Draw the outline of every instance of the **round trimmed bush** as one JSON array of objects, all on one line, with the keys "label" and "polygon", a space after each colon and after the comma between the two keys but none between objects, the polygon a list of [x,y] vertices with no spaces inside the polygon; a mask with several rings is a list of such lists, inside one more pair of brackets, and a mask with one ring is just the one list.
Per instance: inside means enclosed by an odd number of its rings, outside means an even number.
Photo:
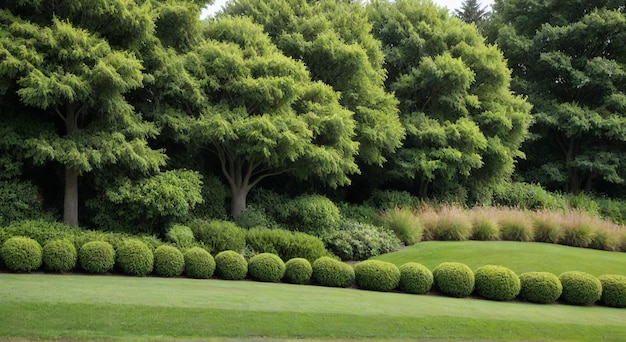
[{"label": "round trimmed bush", "polygon": [[159,276],[170,277],[180,276],[183,272],[185,268],[185,260],[181,251],[175,247],[167,245],[162,245],[157,248],[154,253],[154,270]]},{"label": "round trimmed bush", "polygon": [[563,273],[559,276],[563,289],[560,299],[569,304],[578,305],[591,305],[601,299],[602,291],[602,284],[597,278],[592,275],[582,272],[571,271]]},{"label": "round trimmed bush", "polygon": [[516,273],[505,267],[493,265],[486,265],[477,269],[475,273],[475,290],[478,295],[486,299],[501,301],[507,301],[512,300],[519,294],[521,287],[520,280]]},{"label": "round trimmed bush", "polygon": [[603,305],[611,307],[620,308],[626,308],[626,276],[618,275],[603,275],[598,278],[602,285],[602,293],[600,301]]},{"label": "round trimmed bush", "polygon": [[355,277],[355,273],[353,267],[338,260],[328,257],[321,257],[312,263],[312,269],[313,273],[312,276],[316,283],[323,286],[334,287],[347,287],[353,284]]},{"label": "round trimmed bush", "polygon": [[248,264],[244,257],[240,254],[236,252],[231,250],[226,250],[228,251],[223,251],[217,254],[215,258],[217,275],[223,279],[228,280],[240,280],[245,278],[248,272]]},{"label": "round trimmed bush", "polygon": [[311,264],[307,259],[303,258],[292,258],[285,263],[285,271],[283,279],[289,283],[296,284],[305,284],[309,282],[312,276],[312,268]]},{"label": "round trimmed bush", "polygon": [[248,271],[251,277],[256,280],[268,282],[276,282],[281,280],[284,275],[286,267],[282,259],[277,255],[269,253],[261,253],[250,258],[248,265]]},{"label": "round trimmed bush", "polygon": [[83,244],[79,250],[79,262],[84,271],[91,273],[103,273],[112,269],[115,264],[115,251],[113,247],[110,243],[103,241],[93,241]]},{"label": "round trimmed bush", "polygon": [[28,272],[36,270],[42,265],[42,248],[38,242],[30,238],[24,237],[12,237],[5,241],[0,250],[0,255],[1,255],[5,265],[10,271],[17,272]]},{"label": "round trimmed bush", "polygon": [[546,304],[555,302],[561,295],[563,290],[561,282],[557,276],[548,272],[529,272],[519,275],[521,287],[518,298],[534,303]]},{"label": "round trimmed bush", "polygon": [[430,291],[433,285],[434,280],[432,272],[424,265],[414,262],[409,262],[399,266],[400,274],[401,274],[399,284],[398,286],[399,290],[407,293],[418,294],[424,294]]},{"label": "round trimmed bush", "polygon": [[188,277],[198,279],[206,279],[212,276],[216,268],[216,262],[210,253],[199,247],[192,247],[184,253],[184,272]]},{"label": "round trimmed bush", "polygon": [[138,240],[130,239],[122,242],[116,252],[116,265],[126,274],[138,276],[145,276],[152,272],[154,264],[154,257],[152,252],[146,244]]},{"label": "round trimmed bush", "polygon": [[444,294],[455,297],[464,297],[468,296],[473,292],[475,281],[474,274],[468,266],[464,264],[456,262],[443,262],[433,269],[434,284],[437,289]]},{"label": "round trimmed bush", "polygon": [[396,265],[391,263],[378,260],[367,260],[357,264],[354,268],[355,276],[355,281],[359,288],[367,290],[381,291],[386,292],[391,291],[397,288],[400,280],[400,271]]},{"label": "round trimmed bush", "polygon": [[77,251],[73,243],[68,240],[52,240],[47,242],[43,248],[43,262],[48,270],[58,272],[67,272],[72,270],[76,267],[78,256]]}]

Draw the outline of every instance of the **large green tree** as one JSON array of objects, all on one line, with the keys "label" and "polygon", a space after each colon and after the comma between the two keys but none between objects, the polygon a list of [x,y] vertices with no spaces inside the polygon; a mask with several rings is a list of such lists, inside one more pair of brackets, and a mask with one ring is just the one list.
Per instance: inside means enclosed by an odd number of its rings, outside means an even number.
[{"label": "large green tree", "polygon": [[496,47],[485,44],[484,39],[473,26],[451,17],[446,11],[427,1],[401,0],[395,2],[375,1],[369,5],[370,20],[373,24],[373,33],[382,42],[385,55],[385,66],[388,72],[387,88],[395,93],[400,102],[400,116],[407,133],[405,144],[392,158],[389,175],[406,183],[414,185],[414,191],[422,196],[430,196],[431,190],[456,195],[468,192],[475,200],[486,194],[492,186],[509,178],[514,168],[515,160],[523,156],[519,148],[526,136],[530,118],[530,106],[526,101],[509,90],[510,74],[502,54]]},{"label": "large green tree", "polygon": [[570,1],[497,0],[494,6],[494,25],[501,27],[494,39],[504,52],[515,77],[514,89],[525,94],[534,105],[533,114],[536,122],[532,130],[536,138],[525,146],[529,161],[523,164],[526,180],[538,182],[556,189],[574,193],[584,190],[597,191],[610,191],[606,185],[623,184],[626,178],[626,44],[626,13],[624,1],[603,0],[595,1],[574,0]]},{"label": "large green tree", "polygon": [[383,67],[383,56],[380,44],[371,34],[371,25],[367,19],[367,14],[361,1],[248,0],[237,0],[227,3],[224,15],[239,15],[251,17],[256,23],[261,24],[276,46],[286,55],[304,62],[314,80],[321,81],[341,93],[340,104],[355,114],[357,138],[360,144],[358,159],[365,164],[382,165],[386,160],[386,156],[394,152],[401,144],[404,132],[398,118],[397,102],[390,92],[385,91],[384,84],[386,73]]},{"label": "large green tree", "polygon": [[475,24],[480,30],[488,19],[489,19],[490,13],[487,9],[487,6],[482,6],[479,0],[464,0],[460,8],[456,9],[454,13],[458,18],[467,23],[471,23]]},{"label": "large green tree", "polygon": [[313,81],[304,64],[282,54],[260,27],[248,19],[223,17],[209,22],[205,31],[207,40],[194,47],[183,59],[185,77],[181,76],[177,87],[185,96],[175,96],[183,101],[166,100],[158,117],[165,134],[184,144],[197,147],[216,156],[231,190],[231,215],[236,218],[245,207],[247,195],[251,188],[267,177],[286,174],[301,178],[317,177],[332,186],[349,184],[348,175],[359,172],[354,159],[358,149],[354,131],[355,123],[351,112],[340,106],[338,94],[325,84]]},{"label": "large green tree", "polygon": [[[47,127],[26,142],[27,155],[38,165],[54,161],[65,168],[63,217],[64,223],[78,225],[79,176],[109,165],[123,165],[130,171],[145,173],[157,172],[166,160],[164,152],[148,147],[147,139],[158,133],[155,126],[143,120],[125,96],[129,91],[142,87],[145,81],[151,78],[144,70],[142,63],[133,53],[154,33],[154,20],[149,3],[124,0],[106,0],[87,1],[69,1],[46,3],[39,1],[6,1],[0,11],[0,96],[15,92],[23,111],[33,113],[35,121]],[[12,115],[20,115],[18,110],[2,112],[2,121],[13,121]]]}]

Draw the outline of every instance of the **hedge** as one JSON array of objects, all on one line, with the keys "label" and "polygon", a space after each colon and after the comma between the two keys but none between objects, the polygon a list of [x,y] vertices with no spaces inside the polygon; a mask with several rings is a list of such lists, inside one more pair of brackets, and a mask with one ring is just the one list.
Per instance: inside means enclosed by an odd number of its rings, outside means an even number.
[{"label": "hedge", "polygon": [[185,265],[184,272],[188,277],[198,279],[205,279],[209,278],[213,275],[216,268],[216,262],[210,253],[199,247],[193,247],[184,252],[184,261]]},{"label": "hedge", "polygon": [[403,292],[415,294],[424,294],[430,291],[434,282],[433,274],[427,267],[421,264],[413,262],[409,262],[400,266],[399,268],[401,276],[400,279],[398,289]]},{"label": "hedge", "polygon": [[354,268],[355,278],[356,283],[359,288],[369,290],[388,292],[396,289],[399,283],[401,274],[400,271],[396,265],[391,263],[377,260],[367,260],[357,264]]},{"label": "hedge", "polygon": [[313,274],[311,263],[307,259],[301,258],[295,258],[288,260],[285,264],[285,273],[283,278],[286,282],[294,284],[307,284],[310,280]]},{"label": "hedge", "polygon": [[444,294],[456,297],[464,297],[468,296],[473,292],[475,283],[474,273],[472,271],[467,265],[456,262],[443,262],[433,269],[434,284],[437,289]]},{"label": "hedge", "polygon": [[323,286],[334,287],[347,287],[353,284],[355,277],[355,273],[353,267],[338,260],[328,257],[321,257],[312,264],[313,278],[316,283]]},{"label": "hedge", "polygon": [[475,271],[475,290],[478,295],[487,299],[501,301],[506,301],[513,300],[519,294],[521,287],[520,280],[516,273],[506,267],[491,265],[487,265],[479,268]]},{"label": "hedge", "polygon": [[620,308],[626,308],[626,276],[620,275],[603,275],[598,278],[602,286],[602,293],[600,301],[603,305],[611,307]]},{"label": "hedge", "polygon": [[269,253],[263,253],[253,256],[248,263],[248,272],[253,279],[268,282],[277,282],[281,280],[284,275],[286,266],[282,259],[277,255]]},{"label": "hedge", "polygon": [[563,291],[560,299],[569,304],[578,305],[591,305],[601,299],[602,291],[602,284],[597,278],[589,274],[582,272],[571,271],[563,273],[559,276],[559,278],[563,286]]},{"label": "hedge", "polygon": [[561,282],[557,276],[551,273],[545,272],[529,272],[519,275],[521,286],[519,297],[520,299],[535,303],[546,304],[555,302],[561,296],[563,289]]},{"label": "hedge", "polygon": [[244,257],[240,254],[236,252],[231,250],[226,250],[228,251],[223,251],[217,254],[215,258],[216,266],[216,272],[219,277],[226,280],[240,280],[245,278],[248,272],[248,264]]},{"label": "hedge", "polygon": [[42,265],[42,248],[38,242],[33,239],[26,237],[12,237],[5,241],[0,250],[0,254],[5,265],[10,271],[17,272],[28,272],[36,270]]},{"label": "hedge", "polygon": [[47,242],[43,248],[43,263],[49,271],[60,272],[68,272],[74,269],[77,265],[78,255],[77,251],[73,243],[68,240],[63,239],[59,240],[52,240]]},{"label": "hedge", "polygon": [[123,241],[116,251],[116,264],[124,274],[139,276],[145,276],[152,272],[154,265],[154,257],[152,252],[144,242],[132,239]]},{"label": "hedge", "polygon": [[178,248],[167,245],[162,245],[155,250],[154,255],[154,270],[158,276],[173,277],[181,275],[185,269],[185,261],[184,256]]}]

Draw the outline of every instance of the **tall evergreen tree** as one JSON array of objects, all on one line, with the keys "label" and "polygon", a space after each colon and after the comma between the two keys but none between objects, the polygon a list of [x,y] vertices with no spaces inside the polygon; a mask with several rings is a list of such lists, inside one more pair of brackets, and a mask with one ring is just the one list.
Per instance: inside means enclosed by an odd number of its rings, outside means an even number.
[{"label": "tall evergreen tree", "polygon": [[464,0],[460,8],[455,10],[454,13],[460,19],[467,23],[473,23],[480,29],[488,19],[491,13],[487,10],[487,6],[481,6],[480,0]]}]

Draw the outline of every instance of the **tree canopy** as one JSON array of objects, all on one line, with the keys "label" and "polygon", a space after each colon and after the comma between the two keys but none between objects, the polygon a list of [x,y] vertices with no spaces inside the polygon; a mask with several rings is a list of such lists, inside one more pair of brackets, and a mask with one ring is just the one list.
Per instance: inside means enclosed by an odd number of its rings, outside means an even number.
[{"label": "tree canopy", "polygon": [[626,15],[623,1],[570,1],[566,2],[550,1],[541,2],[526,0],[497,0],[494,6],[494,21],[501,26],[495,40],[503,50],[514,75],[514,90],[525,93],[534,105],[533,115],[536,123],[532,130],[535,138],[525,148],[529,157],[528,162],[523,164],[523,175],[529,180],[541,183],[555,189],[576,193],[582,190],[602,192],[602,184],[623,184],[626,178],[626,48],[623,43],[626,39]]}]

